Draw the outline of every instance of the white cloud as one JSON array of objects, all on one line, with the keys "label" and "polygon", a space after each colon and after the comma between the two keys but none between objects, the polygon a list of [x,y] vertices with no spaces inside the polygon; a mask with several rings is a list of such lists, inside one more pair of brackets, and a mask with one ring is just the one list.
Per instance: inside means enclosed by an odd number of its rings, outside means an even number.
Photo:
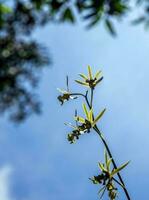
[{"label": "white cloud", "polygon": [[12,172],[12,168],[9,166],[5,166],[1,168],[0,169],[0,199],[3,200],[12,200],[12,198],[10,192],[10,177]]}]

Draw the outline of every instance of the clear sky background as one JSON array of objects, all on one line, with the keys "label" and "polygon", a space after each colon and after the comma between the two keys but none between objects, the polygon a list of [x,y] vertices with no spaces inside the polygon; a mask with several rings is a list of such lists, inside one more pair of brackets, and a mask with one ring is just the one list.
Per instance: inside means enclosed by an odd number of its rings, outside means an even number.
[{"label": "clear sky background", "polygon": [[[78,78],[77,74],[82,72],[86,73],[88,64],[92,66],[94,71],[103,70],[104,79],[96,91],[95,106],[97,113],[106,107],[107,110],[99,125],[106,138],[118,165],[130,160],[132,161],[127,168],[121,172],[133,200],[145,200],[149,199],[149,159],[148,155],[149,147],[149,32],[144,31],[142,26],[133,27],[127,22],[117,24],[118,38],[112,38],[101,25],[87,32],[80,23],[76,26],[66,25],[48,25],[44,28],[36,30],[34,37],[40,42],[47,46],[54,63],[49,68],[45,69],[41,76],[41,83],[38,92],[41,98],[43,105],[43,114],[40,116],[32,116],[23,125],[12,125],[6,118],[1,118],[0,125],[1,132],[0,137],[0,200],[71,200],[97,200],[99,187],[98,185],[94,185],[87,179],[92,176],[98,174],[98,168],[97,163],[103,159],[103,147],[97,135],[93,133],[81,138],[76,144],[71,145],[65,140],[70,129],[64,125],[64,122],[72,122],[75,108],[81,109],[82,100],[78,100],[66,103],[62,108],[57,100],[58,91],[56,89],[57,87],[64,88],[66,75],[70,76],[70,87],[75,91],[82,89],[72,80]],[[119,200],[126,200],[121,190],[119,195]],[[106,195],[103,199],[107,200]]]}]

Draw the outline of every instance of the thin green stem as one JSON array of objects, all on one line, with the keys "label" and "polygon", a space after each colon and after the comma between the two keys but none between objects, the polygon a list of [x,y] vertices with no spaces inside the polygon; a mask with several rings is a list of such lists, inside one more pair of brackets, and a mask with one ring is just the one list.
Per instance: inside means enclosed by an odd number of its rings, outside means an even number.
[{"label": "thin green stem", "polygon": [[85,98],[85,95],[81,93],[70,93],[70,96],[81,96]]},{"label": "thin green stem", "polygon": [[[114,160],[111,152],[107,144],[107,143],[102,134],[98,128],[97,125],[94,129],[97,133],[102,141],[107,151],[110,158],[112,158],[112,163],[115,169],[117,169],[117,166],[115,160]],[[124,187],[122,187],[128,200],[131,200],[128,192],[126,188],[123,180],[122,177],[119,172],[117,174],[120,181]]]},{"label": "thin green stem", "polygon": [[[106,141],[103,136],[103,134],[102,134],[96,124],[94,127],[94,129],[99,136],[107,151],[110,158],[112,158],[112,163],[115,169],[117,169],[117,166],[115,160],[114,160],[111,152]],[[73,93],[70,95],[74,96],[72,95],[76,96],[80,96],[84,97],[87,104],[90,110],[92,108],[93,96],[93,91],[91,91],[91,103],[89,103],[88,96],[88,90],[86,93],[86,95],[85,95],[81,93]],[[121,183],[124,187],[122,187],[127,198],[127,200],[131,200],[128,192],[126,188],[123,180],[119,172],[117,174],[119,179]],[[94,116],[93,117],[94,119]]]},{"label": "thin green stem", "polygon": [[[106,141],[103,136],[103,135],[98,128],[96,124],[94,127],[94,129],[97,133],[102,141],[107,151],[110,158],[112,158],[112,163],[115,169],[117,169],[117,166],[115,160],[114,160],[111,152]],[[123,180],[119,172],[117,174],[120,181],[124,187],[122,187],[126,196],[128,200],[130,200],[130,197],[128,192],[126,188]],[[90,110],[92,108],[93,98],[93,90],[91,87],[91,100],[89,106]],[[94,120],[94,115],[93,118]],[[87,99],[88,101],[88,98]]]},{"label": "thin green stem", "polygon": [[70,93],[71,96],[83,96],[81,97],[85,98],[85,100],[89,108],[91,109],[90,104],[88,98],[88,92],[87,90],[85,95],[81,93]]},{"label": "thin green stem", "polygon": [[93,99],[93,88],[91,88],[91,95],[90,106],[92,109]]}]

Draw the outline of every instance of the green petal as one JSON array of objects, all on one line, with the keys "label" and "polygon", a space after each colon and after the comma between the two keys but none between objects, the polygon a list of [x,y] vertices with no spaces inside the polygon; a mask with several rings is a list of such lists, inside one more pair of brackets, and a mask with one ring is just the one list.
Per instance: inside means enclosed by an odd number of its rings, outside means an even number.
[{"label": "green petal", "polygon": [[75,121],[77,121],[81,123],[85,123],[85,119],[79,116],[75,117],[74,116]]},{"label": "green petal", "polygon": [[88,70],[89,78],[92,79],[92,71],[90,66],[88,66]]},{"label": "green petal", "polygon": [[112,158],[110,158],[107,163],[107,170],[110,171],[110,165],[112,161]]},{"label": "green petal", "polygon": [[99,83],[103,80],[103,77],[99,78],[96,82],[96,85]]},{"label": "green petal", "polygon": [[99,114],[96,118],[92,124],[92,126],[96,126],[95,125],[98,121],[103,115],[106,110],[105,108],[103,111],[99,113]]},{"label": "green petal", "polygon": [[75,80],[76,82],[80,84],[85,86],[89,86],[88,83],[77,80]]},{"label": "green petal", "polygon": [[87,80],[89,78],[87,76],[83,74],[79,74],[83,79]]},{"label": "green petal", "polygon": [[93,122],[93,110],[92,108],[89,112],[89,120],[92,124]]},{"label": "green petal", "polygon": [[64,123],[65,125],[70,127],[74,129],[78,128],[77,127],[72,125],[71,123]]},{"label": "green petal", "polygon": [[130,161],[128,161],[128,162],[124,164],[118,168],[113,170],[111,174],[111,177],[118,173],[120,171],[128,165]]},{"label": "green petal", "polygon": [[68,93],[68,92],[59,88],[56,89],[59,91],[59,92],[65,94],[63,93]]},{"label": "green petal", "polygon": [[100,74],[101,74],[101,71],[99,71],[95,74],[95,78],[98,79]]},{"label": "green petal", "polygon": [[82,106],[87,119],[89,120],[89,114],[86,107],[86,104],[83,103]]},{"label": "green petal", "polygon": [[103,171],[107,171],[103,164],[102,163],[98,163],[98,165],[102,172]]}]

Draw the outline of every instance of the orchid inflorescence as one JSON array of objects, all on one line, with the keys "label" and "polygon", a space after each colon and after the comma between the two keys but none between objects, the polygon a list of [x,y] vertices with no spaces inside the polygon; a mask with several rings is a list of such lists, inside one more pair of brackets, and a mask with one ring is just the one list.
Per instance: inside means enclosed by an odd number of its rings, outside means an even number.
[{"label": "orchid inflorescence", "polygon": [[[86,102],[82,104],[82,106],[84,113],[84,117],[79,116],[77,112],[75,112],[74,121],[75,121],[75,125],[74,125],[70,123],[66,123],[64,124],[69,126],[73,129],[67,136],[68,141],[72,144],[76,142],[80,137],[80,136],[86,134],[84,133],[89,133],[93,130],[98,134],[105,147],[104,156],[105,158],[104,163],[100,163],[98,164],[100,169],[100,174],[89,179],[95,184],[99,184],[103,187],[99,190],[98,194],[102,193],[100,198],[102,198],[105,192],[106,191],[107,191],[109,199],[111,200],[115,200],[117,196],[117,192],[118,188],[114,185],[118,184],[124,191],[127,198],[127,200],[130,200],[130,198],[127,190],[120,174],[120,171],[127,166],[129,162],[126,163],[118,168],[113,158],[109,148],[102,134],[97,125],[98,121],[99,122],[106,110],[107,109],[103,109],[95,118],[94,114],[93,105],[92,107],[93,101],[93,92],[96,86],[100,83],[103,78],[101,71],[99,71],[94,75],[92,74],[92,70],[90,66],[88,66],[88,75],[83,74],[79,74],[83,81],[79,80],[75,80],[77,83],[88,88],[85,94],[79,92],[75,93],[70,92],[69,88],[68,79],[68,75],[66,79],[67,90],[65,90],[57,89],[63,94],[58,96],[58,99],[61,103],[62,106],[64,102],[71,100],[69,99],[75,99],[79,97],[83,97],[85,101]],[[88,95],[89,91],[91,95],[89,100]],[[112,171],[111,169],[111,165],[113,165]],[[115,176],[118,176],[118,181],[117,179]]]},{"label": "orchid inflorescence", "polygon": [[105,157],[104,163],[98,163],[99,168],[101,172],[100,174],[89,179],[95,184],[100,184],[104,186],[99,190],[98,194],[102,193],[101,194],[100,198],[101,197],[103,196],[106,190],[107,190],[109,198],[112,200],[114,200],[117,196],[117,188],[115,187],[115,183],[119,184],[122,188],[123,187],[125,186],[117,180],[114,176],[124,168],[128,165],[129,162],[126,163],[122,165],[116,169],[113,168],[111,171],[111,168],[112,158],[109,158],[106,149],[104,153]]},{"label": "orchid inflorescence", "polygon": [[[87,110],[86,105],[84,102],[82,106],[85,114],[85,118],[79,116],[75,116],[74,118],[76,122],[76,126],[72,126],[72,124],[71,126],[74,130],[73,129],[72,133],[68,134],[68,141],[70,141],[70,143],[73,143],[77,140],[75,139],[79,139],[79,136],[85,133],[90,133],[90,129],[94,127],[99,120],[100,120],[106,109],[102,110],[97,116],[94,120],[93,117],[93,109]],[[66,124],[66,125],[70,125],[71,124]]]},{"label": "orchid inflorescence", "polygon": [[60,95],[57,97],[58,99],[61,103],[62,106],[64,102],[69,100],[70,99],[75,99],[78,97],[73,97],[70,92],[69,89],[68,77],[67,75],[66,80],[67,90],[63,90],[59,88],[56,89],[63,95]]}]

